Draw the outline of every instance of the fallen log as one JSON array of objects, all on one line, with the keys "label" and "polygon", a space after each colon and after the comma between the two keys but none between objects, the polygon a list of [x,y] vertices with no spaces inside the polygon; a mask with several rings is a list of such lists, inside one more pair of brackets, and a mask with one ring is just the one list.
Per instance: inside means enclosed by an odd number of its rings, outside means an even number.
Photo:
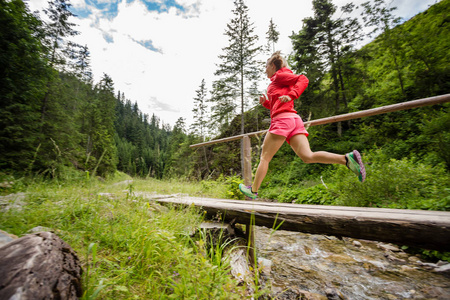
[{"label": "fallen log", "polygon": [[1,272],[0,281],[0,299],[77,299],[82,296],[81,276],[82,272],[79,259],[71,247],[55,234],[50,232],[34,233],[12,241],[0,248],[0,268]]},{"label": "fallen log", "polygon": [[329,235],[386,242],[434,250],[450,251],[450,212],[397,209],[313,205],[306,205],[270,202],[248,201],[187,197],[176,197],[155,200],[161,202],[188,205],[194,205],[200,207],[207,212],[209,216],[221,215],[223,220],[228,222],[235,219],[237,223],[246,224],[251,221],[256,225],[274,228],[280,225],[279,229],[303,232],[307,233]]}]

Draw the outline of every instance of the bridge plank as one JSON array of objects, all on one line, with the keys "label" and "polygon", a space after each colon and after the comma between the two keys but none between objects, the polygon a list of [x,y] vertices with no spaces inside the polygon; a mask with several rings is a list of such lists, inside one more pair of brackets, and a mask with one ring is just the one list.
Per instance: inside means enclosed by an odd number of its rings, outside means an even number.
[{"label": "bridge plank", "polygon": [[224,222],[235,219],[237,223],[247,223],[253,218],[256,225],[274,228],[283,222],[279,229],[326,235],[343,236],[361,239],[373,240],[442,251],[450,251],[450,212],[396,209],[312,205],[251,201],[188,197],[179,196],[155,199],[159,202],[186,205],[194,205],[202,208],[211,216],[222,214]]}]

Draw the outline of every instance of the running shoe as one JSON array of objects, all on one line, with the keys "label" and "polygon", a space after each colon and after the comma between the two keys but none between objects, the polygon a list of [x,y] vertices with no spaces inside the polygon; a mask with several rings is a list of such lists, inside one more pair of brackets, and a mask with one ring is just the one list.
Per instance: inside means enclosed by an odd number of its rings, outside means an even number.
[{"label": "running shoe", "polygon": [[253,193],[252,190],[252,186],[246,186],[243,184],[239,184],[239,188],[240,190],[244,195],[253,199],[256,199],[258,194],[259,193]]},{"label": "running shoe", "polygon": [[365,167],[362,161],[360,153],[356,150],[353,150],[353,151],[347,154],[346,153],[347,163],[347,167],[357,175],[360,182],[364,182],[366,177],[366,174]]}]

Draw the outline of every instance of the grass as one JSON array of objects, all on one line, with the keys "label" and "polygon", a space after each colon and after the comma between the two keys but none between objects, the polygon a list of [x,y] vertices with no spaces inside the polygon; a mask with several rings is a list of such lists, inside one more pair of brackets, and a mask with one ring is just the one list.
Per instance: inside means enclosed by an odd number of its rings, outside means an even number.
[{"label": "grass", "polygon": [[[184,182],[179,180],[133,179],[126,175],[118,173],[104,182],[93,179],[87,174],[65,172],[66,176],[63,180],[46,181],[41,178],[28,180],[0,174],[0,195],[22,192],[26,193],[23,208],[0,212],[0,229],[19,236],[23,235],[36,226],[49,227],[71,246],[78,253],[83,269],[83,299],[240,299],[258,295],[265,292],[258,289],[258,277],[253,278],[255,286],[252,292],[231,277],[225,249],[229,241],[208,246],[208,234],[191,235],[203,218],[202,212],[195,208],[164,207],[150,202],[134,192],[162,194],[188,194],[192,196],[219,198],[239,197],[237,186],[242,180],[236,177],[223,178],[216,181]],[[378,155],[367,159],[372,162],[366,166],[371,177],[362,185],[344,168],[332,170],[334,175],[328,176],[329,190],[320,184],[296,190],[292,187],[276,190],[275,196],[281,201],[284,196],[288,202],[301,199],[310,204],[335,204],[335,200],[357,199],[358,203],[340,203],[346,205],[430,209],[449,210],[448,175],[439,166],[431,168],[405,160],[400,161],[383,159]],[[448,253],[429,253],[430,257],[448,260]],[[374,197],[380,193],[390,192],[390,198],[385,195]],[[393,180],[383,174],[397,174]],[[346,197],[355,194],[359,197]],[[392,199],[388,204],[385,199]]]},{"label": "grass", "polygon": [[25,205],[19,210],[11,210],[0,213],[0,229],[21,236],[35,226],[50,227],[78,253],[84,272],[83,277],[84,299],[238,299],[249,297],[245,286],[239,286],[229,273],[229,265],[227,261],[206,255],[205,242],[197,241],[191,235],[202,219],[202,212],[193,207],[187,208],[165,207],[150,203],[143,198],[134,196],[133,191],[163,194],[186,193],[192,195],[221,197],[220,193],[226,193],[226,189],[218,183],[176,183],[151,179],[121,183],[125,178],[118,178],[103,182],[85,178],[71,183],[58,181],[47,182],[40,180],[25,184],[15,190],[26,192]]}]

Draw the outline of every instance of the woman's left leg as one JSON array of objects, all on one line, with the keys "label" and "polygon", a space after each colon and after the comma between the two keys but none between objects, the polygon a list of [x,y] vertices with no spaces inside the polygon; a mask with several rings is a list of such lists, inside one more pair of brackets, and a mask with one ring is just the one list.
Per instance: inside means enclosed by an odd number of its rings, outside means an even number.
[{"label": "woman's left leg", "polygon": [[269,164],[273,157],[279,149],[283,144],[286,138],[284,136],[278,135],[268,132],[264,140],[262,148],[262,152],[260,157],[260,161],[256,172],[252,187],[252,192],[257,192],[261,184],[267,173]]},{"label": "woman's left leg", "polygon": [[264,140],[260,160],[255,176],[252,186],[245,186],[244,184],[240,184],[239,187],[240,190],[243,194],[252,199],[256,199],[258,190],[263,180],[267,173],[269,163],[273,157],[285,141],[286,137],[268,132]]}]

